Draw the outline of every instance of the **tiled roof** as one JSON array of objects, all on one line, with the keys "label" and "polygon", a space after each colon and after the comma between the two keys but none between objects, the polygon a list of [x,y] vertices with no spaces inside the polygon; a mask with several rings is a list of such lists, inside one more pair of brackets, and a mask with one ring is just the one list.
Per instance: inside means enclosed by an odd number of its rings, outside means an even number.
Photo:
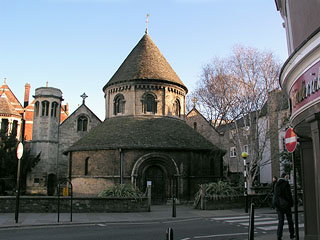
[{"label": "tiled roof", "polygon": [[187,91],[187,89],[183,83],[169,64],[165,58],[161,53],[148,34],[145,34],[139,42],[134,48],[110,80],[104,87],[103,90],[109,86],[115,84],[137,80],[142,81],[146,80],[150,81],[151,80],[162,82],[166,82],[173,83],[183,88]]},{"label": "tiled roof", "polygon": [[142,116],[138,117],[129,116],[123,117],[111,118],[107,119],[100,125],[92,130],[85,136],[68,149],[67,152],[72,151],[100,150],[115,149],[145,149],[190,150],[213,150],[220,151],[220,149],[215,146],[194,130],[182,120],[166,117],[157,118],[159,117]]},{"label": "tiled roof", "polygon": [[21,117],[21,116],[10,103],[6,97],[1,96],[0,99],[0,115],[12,116],[16,116]]}]

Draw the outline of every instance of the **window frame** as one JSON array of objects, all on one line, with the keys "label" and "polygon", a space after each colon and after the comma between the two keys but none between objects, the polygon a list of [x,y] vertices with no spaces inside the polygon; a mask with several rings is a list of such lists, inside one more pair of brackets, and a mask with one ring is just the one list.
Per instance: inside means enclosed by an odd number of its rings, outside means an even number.
[{"label": "window frame", "polygon": [[235,147],[230,147],[230,157],[237,157],[237,148]]},{"label": "window frame", "polygon": [[42,100],[44,101],[41,101],[41,116],[49,116],[49,108],[50,102],[46,100]]},{"label": "window frame", "polygon": [[88,131],[88,127],[89,119],[87,116],[83,115],[82,115],[78,117],[77,120],[77,132],[86,132]]}]

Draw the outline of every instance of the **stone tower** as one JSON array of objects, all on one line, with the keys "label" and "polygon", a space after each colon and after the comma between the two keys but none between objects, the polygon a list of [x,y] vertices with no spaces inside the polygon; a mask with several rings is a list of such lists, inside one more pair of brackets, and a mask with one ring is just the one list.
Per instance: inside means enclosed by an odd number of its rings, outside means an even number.
[{"label": "stone tower", "polygon": [[32,142],[31,148],[33,155],[37,155],[40,153],[40,161],[28,176],[27,181],[27,191],[30,193],[39,193],[51,195],[54,194],[57,178],[57,167],[59,131],[60,119],[60,109],[62,98],[62,93],[60,89],[49,87],[40,87],[35,90],[35,96],[33,121]]}]

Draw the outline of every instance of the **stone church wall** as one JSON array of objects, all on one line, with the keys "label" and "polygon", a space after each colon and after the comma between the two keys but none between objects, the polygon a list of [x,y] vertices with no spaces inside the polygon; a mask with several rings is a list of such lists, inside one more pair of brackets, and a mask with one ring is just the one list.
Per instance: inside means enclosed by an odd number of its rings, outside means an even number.
[{"label": "stone church wall", "polygon": [[144,115],[149,113],[143,113],[143,106],[142,99],[144,94],[149,93],[156,95],[157,108],[157,112],[151,115],[160,116],[176,116],[175,112],[174,105],[176,99],[179,99],[181,108],[180,117],[178,118],[184,119],[185,113],[185,90],[176,86],[168,84],[164,84],[160,85],[143,83],[141,84],[131,85],[127,85],[106,89],[106,95],[105,99],[106,103],[106,118],[114,117],[114,101],[115,97],[119,94],[123,94],[125,101],[125,108],[124,112],[117,115]]},{"label": "stone church wall", "polygon": [[[82,105],[60,125],[59,130],[59,163],[58,178],[63,178],[67,177],[68,173],[68,157],[63,154],[71,145],[80,139],[88,133],[93,128],[101,124],[101,121],[90,111],[88,109],[85,105]],[[87,131],[77,131],[77,121],[80,116],[84,116],[88,118]]]},{"label": "stone church wall", "polygon": [[[122,150],[123,154],[123,183],[134,183],[139,187],[141,191],[145,191],[145,183],[143,177],[148,165],[144,163],[150,161],[150,166],[155,164],[161,166],[166,166],[165,175],[169,178],[165,180],[168,188],[166,192],[168,199],[175,190],[177,196],[187,200],[193,199],[194,194],[198,189],[199,184],[217,180],[222,176],[221,166],[222,160],[222,156],[213,157],[214,153],[200,151],[196,152],[182,151],[163,151],[159,150],[155,151],[149,150]],[[72,156],[72,182],[74,186],[74,191],[75,195],[96,195],[101,191],[110,186],[120,183],[120,150],[101,150],[99,151],[88,151],[74,152]],[[137,176],[133,176],[137,161],[145,158],[141,163],[141,167],[137,171]],[[89,157],[87,175],[85,175],[85,159]],[[177,174],[174,169],[169,169],[168,166],[177,166],[178,172]],[[171,182],[176,180],[178,183]],[[172,162],[168,163],[170,158]]]}]

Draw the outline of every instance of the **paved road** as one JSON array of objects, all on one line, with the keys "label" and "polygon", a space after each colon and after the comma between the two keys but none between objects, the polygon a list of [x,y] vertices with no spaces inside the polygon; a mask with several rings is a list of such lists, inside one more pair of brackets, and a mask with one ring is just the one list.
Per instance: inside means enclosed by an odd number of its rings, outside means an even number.
[{"label": "paved road", "polygon": [[30,239],[35,240],[64,240],[68,239],[87,240],[96,239],[139,240],[143,239],[158,240],[162,240],[166,239],[166,231],[170,226],[174,231],[174,239],[212,239],[213,237],[218,240],[227,239],[240,239],[242,240],[247,238],[247,230],[237,226],[224,226],[224,223],[220,222],[213,223],[210,219],[188,219],[172,221],[154,222],[119,223],[112,224],[108,223],[104,224],[85,225],[57,227],[36,227],[0,230],[0,239],[13,240],[26,240]]},{"label": "paved road", "polygon": [[[154,240],[162,240],[166,239],[166,231],[169,227],[173,229],[175,240],[207,239],[224,240],[243,240],[248,239],[248,216],[242,214],[233,216],[225,216],[201,218],[180,219],[174,220],[140,221],[135,222],[117,223],[83,224],[68,226],[52,226],[24,227],[13,229],[0,229],[0,239],[11,240],[68,240],[72,239],[81,240],[108,239],[126,240],[130,239],[135,240],[147,239]],[[256,220],[255,237],[264,236],[268,239],[274,239],[276,232],[277,219],[275,215],[256,215]]]}]

